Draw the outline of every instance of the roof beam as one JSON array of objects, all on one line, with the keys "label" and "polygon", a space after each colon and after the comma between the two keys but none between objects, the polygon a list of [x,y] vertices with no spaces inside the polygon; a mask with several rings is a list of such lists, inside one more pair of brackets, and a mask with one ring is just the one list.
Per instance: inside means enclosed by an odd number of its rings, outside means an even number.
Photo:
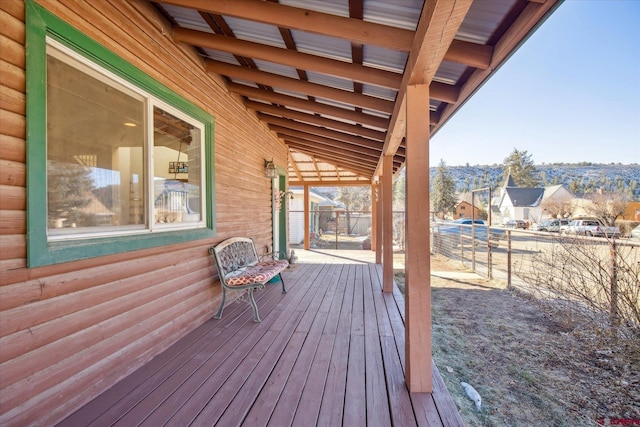
[{"label": "roof beam", "polygon": [[[351,176],[345,177],[343,174],[342,181],[335,180],[317,181],[310,180],[300,181],[291,181],[288,183],[292,186],[301,186],[306,185],[314,187],[331,186],[371,186],[371,177],[366,177],[359,175],[352,177]],[[350,170],[345,172],[351,172]]]},{"label": "roof beam", "polygon": [[356,146],[368,148],[381,151],[383,147],[383,143],[379,141],[375,141],[370,139],[324,128],[274,116],[270,116],[265,114],[259,114],[260,119],[274,125],[291,129],[332,139],[349,143]]},{"label": "roof beam", "polygon": [[[295,147],[291,146],[290,149],[311,157],[311,162],[318,161],[342,168],[347,169],[351,172],[359,174],[366,177],[370,177],[375,169],[375,166],[367,167],[361,166],[351,163],[346,162],[338,156],[334,155],[325,155],[321,153],[317,153],[303,147]],[[304,170],[300,172],[304,176],[305,173],[315,172],[314,171]]]},{"label": "roof beam", "polygon": [[414,35],[413,31],[360,20],[337,16],[301,8],[282,5],[275,3],[256,0],[162,0],[166,3],[206,12],[255,21],[276,26],[339,38],[367,45],[372,45],[407,52],[411,49]]},{"label": "roof beam", "polygon": [[453,2],[446,0],[433,0],[425,2],[416,32],[413,45],[407,63],[400,90],[398,93],[384,149],[379,161],[376,174],[381,174],[383,158],[386,155],[394,154],[406,134],[406,89],[408,85],[425,84],[431,84],[434,76],[466,15],[474,0],[460,0]]},{"label": "roof beam", "polygon": [[287,77],[239,66],[217,61],[205,60],[205,67],[207,71],[230,77],[251,81],[282,89],[298,92],[305,95],[309,95],[358,106],[380,112],[390,114],[393,110],[394,102],[366,95],[359,94],[345,90],[333,88],[318,84]]},{"label": "roof beam", "polygon": [[289,164],[291,165],[298,180],[302,180],[302,177],[299,169],[290,151],[288,151],[288,156]]},{"label": "roof beam", "polygon": [[315,173],[319,180],[322,181],[322,176],[318,168],[316,157],[312,157],[312,162],[314,167]]},{"label": "roof beam", "polygon": [[444,57],[445,60],[459,63],[480,69],[487,69],[490,65],[493,52],[493,47],[489,45],[484,45],[458,40],[453,40]]},{"label": "roof beam", "polygon": [[[300,112],[281,107],[250,101],[246,101],[245,106],[263,113],[267,113],[284,118],[303,122],[310,124],[315,125],[364,137],[383,142],[387,133],[368,128],[321,117],[319,116]],[[269,115],[264,119],[269,123]]]},{"label": "roof beam", "polygon": [[[322,150],[328,153],[339,154],[339,158],[348,159],[360,163],[366,163],[374,166],[377,161],[379,154],[370,150],[365,152],[363,148],[356,152],[350,147],[337,141],[332,144],[327,141],[320,141],[310,140],[296,136],[294,136],[283,134],[279,134],[280,138],[284,139],[287,144],[295,144],[299,146],[303,146],[311,150]],[[404,162],[404,158],[397,155],[393,159],[394,165],[401,166]]]},{"label": "roof beam", "polygon": [[[478,89],[508,58],[526,39],[537,26],[541,24],[541,20],[546,16],[549,16],[551,10],[558,6],[562,2],[557,0],[547,0],[542,3],[531,1],[527,4],[516,20],[502,37],[495,45],[490,66],[486,69],[478,69],[471,75],[460,91],[460,99],[465,100],[471,97]],[[453,114],[458,107],[454,105],[446,105],[440,112],[440,116],[437,121],[436,130],[442,126]]]},{"label": "roof beam", "polygon": [[284,139],[288,137],[298,138],[301,141],[310,142],[325,145],[337,149],[343,149],[364,156],[373,156],[378,157],[381,151],[374,149],[357,146],[343,141],[333,139],[326,137],[308,133],[301,131],[285,127],[274,125],[269,125],[270,129],[277,133],[279,137]]},{"label": "roof beam", "polygon": [[279,137],[285,140],[307,145],[310,147],[317,147],[322,148],[336,152],[338,151],[346,156],[356,159],[362,159],[377,162],[381,151],[368,149],[361,147],[355,147],[352,145],[342,142],[329,139],[306,138],[303,133],[293,131],[293,133],[286,129],[272,129],[277,132]]},{"label": "roof beam", "polygon": [[459,97],[459,89],[455,86],[439,82],[432,82],[429,87],[430,91],[430,97],[432,98],[446,103],[453,104],[457,102]]},{"label": "roof beam", "polygon": [[397,90],[401,84],[402,75],[397,73],[319,56],[243,40],[232,37],[178,27],[173,27],[173,41],[181,42],[200,47],[204,47],[255,59],[260,59],[297,68],[303,63],[305,70],[311,70],[326,74]]},{"label": "roof beam", "polygon": [[234,83],[230,83],[228,87],[230,91],[240,95],[270,102],[281,105],[288,106],[333,117],[340,118],[358,123],[364,124],[386,130],[389,125],[389,119],[329,105],[317,102],[291,96],[263,90],[245,85]]},{"label": "roof beam", "polygon": [[284,140],[288,146],[303,149],[308,152],[324,154],[328,156],[332,156],[338,159],[352,163],[366,166],[369,168],[375,169],[377,160],[370,157],[362,157],[348,151],[342,151],[314,144],[311,142],[302,142],[291,137],[285,137]]},{"label": "roof beam", "polygon": [[[327,163],[366,177],[371,177],[375,170],[375,166],[366,167],[364,166],[359,166],[346,162],[337,155],[333,155],[313,152],[303,148],[294,148],[304,154],[310,155],[314,161],[314,162],[318,160],[322,162]],[[320,173],[316,169],[316,174],[320,177]]]}]

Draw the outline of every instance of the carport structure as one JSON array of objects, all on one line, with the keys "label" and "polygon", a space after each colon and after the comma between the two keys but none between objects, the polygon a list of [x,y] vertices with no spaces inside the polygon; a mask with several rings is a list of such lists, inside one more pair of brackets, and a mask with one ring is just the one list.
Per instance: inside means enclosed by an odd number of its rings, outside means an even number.
[{"label": "carport structure", "polygon": [[[377,251],[376,261],[383,263],[383,290],[391,293],[393,286],[391,226],[391,187],[393,174],[406,167],[407,258],[406,263],[406,381],[411,391],[431,392],[429,265],[429,139],[561,3],[554,0],[428,0],[384,1],[380,0],[282,1],[224,1],[170,0],[155,3],[174,24],[168,31],[176,41],[191,45],[201,53],[205,68],[210,72],[224,76],[231,92],[237,94],[247,108],[253,110],[288,147],[288,185],[304,185],[306,202],[310,185],[371,185],[374,202],[374,247]],[[305,226],[305,247],[309,247],[308,222]]]}]

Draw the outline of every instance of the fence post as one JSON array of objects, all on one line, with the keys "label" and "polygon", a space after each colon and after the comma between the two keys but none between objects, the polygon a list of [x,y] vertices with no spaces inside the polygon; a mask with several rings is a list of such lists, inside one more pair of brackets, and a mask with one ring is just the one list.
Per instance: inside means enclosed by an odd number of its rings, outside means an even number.
[{"label": "fence post", "polygon": [[492,278],[492,254],[491,235],[492,237],[491,231],[491,227],[489,224],[487,227],[487,236],[486,234],[487,242],[487,277],[490,281]]},{"label": "fence post", "polygon": [[512,265],[511,260],[511,230],[507,230],[506,232],[507,238],[507,288],[510,289],[511,287],[511,280],[512,274],[511,269]]},{"label": "fence post", "polygon": [[610,311],[611,322],[613,326],[618,326],[620,321],[618,307],[618,298],[617,275],[617,249],[615,239],[611,239],[609,242],[610,248],[611,265],[610,278],[610,290],[611,294]]},{"label": "fence post", "polygon": [[476,271],[476,245],[475,224],[475,220],[472,220],[471,229],[471,247],[472,265],[472,269],[475,273]]}]

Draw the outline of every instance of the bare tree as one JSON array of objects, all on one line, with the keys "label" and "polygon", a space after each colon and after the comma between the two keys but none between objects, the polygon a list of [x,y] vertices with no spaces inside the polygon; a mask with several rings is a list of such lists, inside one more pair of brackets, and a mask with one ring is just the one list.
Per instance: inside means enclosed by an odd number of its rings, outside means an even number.
[{"label": "bare tree", "polygon": [[566,218],[570,216],[572,212],[571,200],[568,198],[564,199],[548,199],[543,202],[540,206],[544,211],[548,212],[549,216],[553,218]]},{"label": "bare tree", "polygon": [[616,193],[607,193],[601,191],[588,195],[587,198],[593,203],[588,208],[589,213],[601,220],[606,225],[614,225],[616,220],[624,211],[626,207],[631,200],[628,194],[614,192]]}]

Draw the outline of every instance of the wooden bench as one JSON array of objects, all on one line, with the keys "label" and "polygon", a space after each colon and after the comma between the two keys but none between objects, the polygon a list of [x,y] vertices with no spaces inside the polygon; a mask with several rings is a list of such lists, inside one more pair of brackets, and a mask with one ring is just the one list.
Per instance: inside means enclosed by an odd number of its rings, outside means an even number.
[{"label": "wooden bench", "polygon": [[214,256],[223,290],[222,301],[218,311],[214,318],[220,319],[225,305],[227,290],[247,290],[250,303],[253,309],[254,321],[260,322],[257,305],[254,298],[254,290],[264,288],[265,284],[278,275],[282,286],[282,292],[286,293],[285,287],[281,272],[289,267],[289,261],[281,259],[273,259],[261,261],[257,254],[254,243],[250,238],[240,237],[234,237],[226,240],[210,248],[209,252]]}]

